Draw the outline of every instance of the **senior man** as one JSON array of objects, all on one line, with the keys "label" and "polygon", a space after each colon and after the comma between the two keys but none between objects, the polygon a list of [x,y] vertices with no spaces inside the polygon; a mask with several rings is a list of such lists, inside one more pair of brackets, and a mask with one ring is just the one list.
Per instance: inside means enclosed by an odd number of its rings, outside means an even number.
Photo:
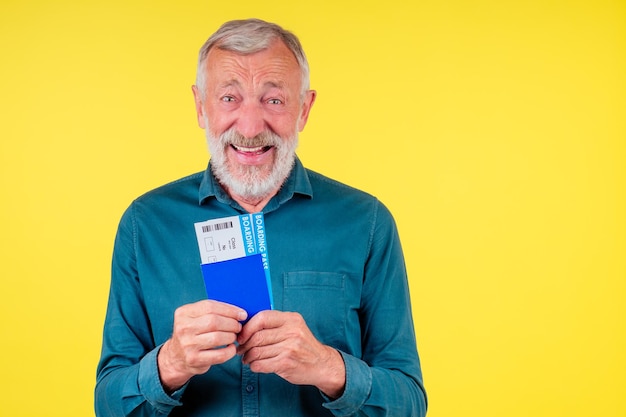
[{"label": "senior man", "polygon": [[[207,170],[152,190],[134,201],[122,216],[115,241],[110,292],[95,394],[97,416],[357,416],[362,415],[425,416],[426,400],[416,346],[404,260],[396,227],[389,211],[374,197],[304,168],[295,153],[299,133],[304,128],[317,93],[309,88],[309,67],[298,38],[281,26],[255,19],[226,22],[200,49],[196,84],[193,88],[198,122],[205,131],[211,157]],[[263,211],[271,268],[271,284],[274,306],[251,317],[240,307],[207,298],[194,229],[195,222]]]}]

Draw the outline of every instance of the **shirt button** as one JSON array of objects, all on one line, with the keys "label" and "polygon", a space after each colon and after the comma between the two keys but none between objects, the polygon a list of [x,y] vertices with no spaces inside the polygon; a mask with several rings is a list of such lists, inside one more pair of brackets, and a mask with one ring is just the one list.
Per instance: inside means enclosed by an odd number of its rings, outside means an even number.
[{"label": "shirt button", "polygon": [[250,384],[245,387],[247,388],[245,388],[248,393],[252,393],[254,390],[254,386]]}]

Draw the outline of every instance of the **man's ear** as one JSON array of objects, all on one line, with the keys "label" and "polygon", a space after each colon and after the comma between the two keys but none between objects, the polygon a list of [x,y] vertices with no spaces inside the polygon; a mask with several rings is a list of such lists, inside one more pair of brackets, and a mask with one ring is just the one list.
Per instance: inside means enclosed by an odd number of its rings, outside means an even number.
[{"label": "man's ear", "polygon": [[315,101],[317,94],[315,90],[308,90],[305,94],[301,108],[301,111],[298,122],[298,131],[301,132],[304,128],[307,122],[310,111]]},{"label": "man's ear", "polygon": [[193,84],[192,90],[194,97],[196,111],[198,124],[201,128],[206,129],[206,125],[205,121],[203,104],[200,92],[197,86]]}]

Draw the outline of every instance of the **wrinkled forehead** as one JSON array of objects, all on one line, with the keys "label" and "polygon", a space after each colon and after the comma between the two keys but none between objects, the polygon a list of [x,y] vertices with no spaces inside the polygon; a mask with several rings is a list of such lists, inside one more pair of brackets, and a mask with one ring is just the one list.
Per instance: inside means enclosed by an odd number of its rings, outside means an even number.
[{"label": "wrinkled forehead", "polygon": [[267,86],[289,89],[293,88],[299,91],[301,87],[301,73],[298,62],[292,52],[281,42],[277,41],[267,48],[254,53],[243,54],[219,48],[212,49],[209,53],[207,59],[206,74],[209,78],[211,85],[252,86],[261,83]]},{"label": "wrinkled forehead", "polygon": [[307,62],[298,39],[293,35],[286,38],[275,32],[247,33],[230,32],[224,36],[218,36],[210,38],[201,49],[200,59],[198,63],[197,84],[203,91],[206,85],[208,73],[212,72],[211,77],[216,75],[213,70],[209,71],[209,67],[214,67],[214,60],[219,59],[225,55],[216,52],[228,52],[238,56],[245,57],[261,55],[268,51],[279,51],[282,58],[288,60],[294,64],[294,69],[300,78],[300,94],[304,94],[309,87],[309,71]]}]

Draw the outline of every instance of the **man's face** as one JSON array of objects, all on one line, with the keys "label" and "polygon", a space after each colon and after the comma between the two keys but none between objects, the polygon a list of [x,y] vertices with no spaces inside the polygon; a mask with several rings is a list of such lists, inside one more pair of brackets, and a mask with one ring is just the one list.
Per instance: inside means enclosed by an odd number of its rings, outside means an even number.
[{"label": "man's face", "polygon": [[204,95],[194,87],[199,126],[205,129],[215,174],[230,192],[246,198],[263,198],[279,189],[292,167],[298,135],[305,125],[316,94],[309,90],[303,98],[301,94],[301,71],[295,57],[281,41],[275,41],[268,49],[249,55],[243,55],[214,48],[208,53],[206,84]]}]

